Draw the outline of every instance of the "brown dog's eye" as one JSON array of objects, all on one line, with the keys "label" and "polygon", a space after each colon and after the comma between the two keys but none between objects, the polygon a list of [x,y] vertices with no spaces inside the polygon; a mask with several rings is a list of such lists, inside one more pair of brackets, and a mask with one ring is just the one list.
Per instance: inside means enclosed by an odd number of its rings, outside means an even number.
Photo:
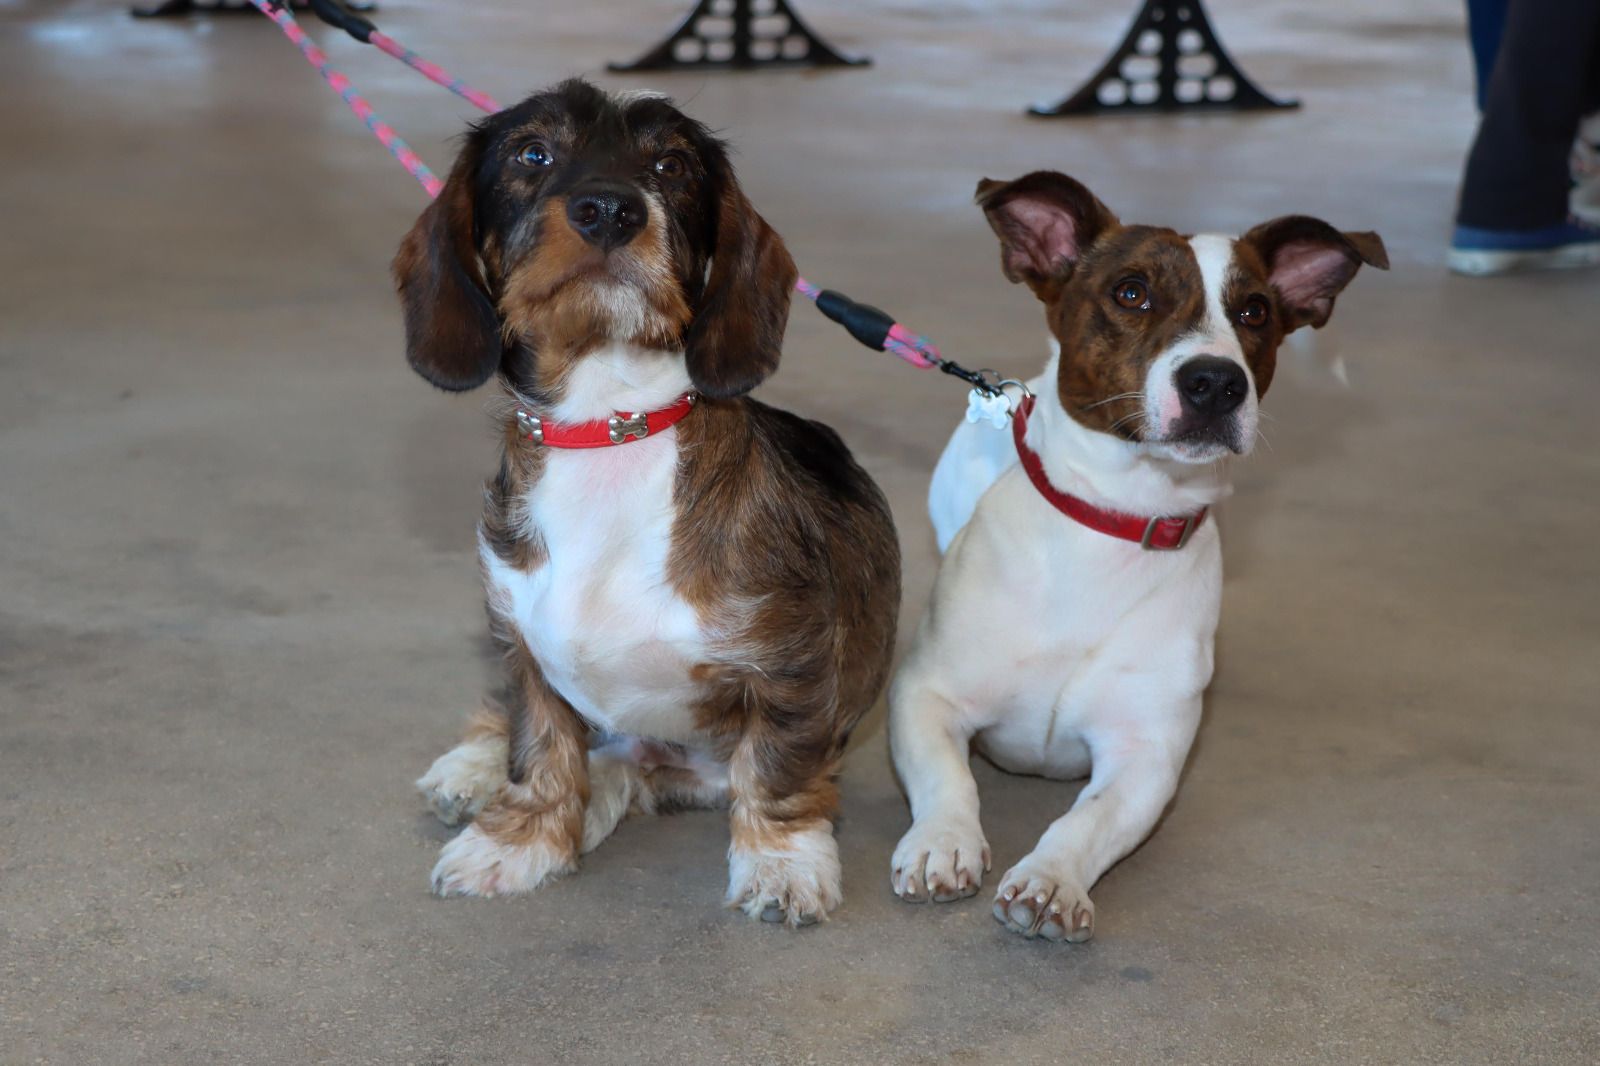
[{"label": "brown dog's eye", "polygon": [[554,159],[553,154],[544,143],[535,141],[523,147],[518,153],[517,160],[521,165],[539,168],[552,166]]},{"label": "brown dog's eye", "polygon": [[1254,329],[1265,325],[1269,317],[1269,310],[1266,302],[1259,297],[1252,297],[1245,304],[1238,313],[1238,321],[1246,326]]},{"label": "brown dog's eye", "polygon": [[676,152],[669,152],[658,159],[654,165],[655,172],[662,177],[670,180],[674,180],[682,177],[686,170],[685,161],[681,154]]},{"label": "brown dog's eye", "polygon": [[1116,301],[1121,307],[1132,310],[1149,310],[1151,305],[1147,287],[1143,282],[1133,278],[1129,278],[1118,283],[1115,288],[1113,294]]}]

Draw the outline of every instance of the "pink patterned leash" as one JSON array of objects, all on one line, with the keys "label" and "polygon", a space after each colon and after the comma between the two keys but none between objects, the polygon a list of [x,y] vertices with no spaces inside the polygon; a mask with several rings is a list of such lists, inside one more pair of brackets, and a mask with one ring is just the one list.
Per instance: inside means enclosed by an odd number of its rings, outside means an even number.
[{"label": "pink patterned leash", "polygon": [[[996,393],[993,371],[970,371],[946,359],[931,340],[904,327],[883,310],[855,301],[837,291],[820,289],[800,277],[795,290],[815,303],[823,314],[844,326],[856,339],[868,347],[892,353],[917,368],[937,368],[958,377],[988,393]],[[371,105],[355,91],[348,77],[331,66],[325,53],[306,35],[283,0],[250,0],[251,4],[274,21],[361,120],[432,197],[438,196],[443,184],[391,126],[379,119]],[[309,0],[313,11],[325,22],[345,31],[359,42],[371,44],[489,114],[501,110],[500,105],[488,94],[473,88],[382,32],[369,20],[343,7],[334,0]]]},{"label": "pink patterned leash", "polygon": [[369,102],[357,93],[346,75],[332,67],[327,56],[307,35],[297,22],[286,4],[280,5],[272,0],[250,0],[251,4],[272,20],[347,104],[354,113],[403,166],[419,181],[431,197],[437,196],[444,185],[393,128],[379,118]]},{"label": "pink patterned leash", "polygon": [[488,94],[467,85],[459,79],[453,77],[437,65],[423,58],[403,45],[374,28],[368,36],[368,41],[380,50],[393,57],[486,112],[492,114],[502,110],[501,106]]}]

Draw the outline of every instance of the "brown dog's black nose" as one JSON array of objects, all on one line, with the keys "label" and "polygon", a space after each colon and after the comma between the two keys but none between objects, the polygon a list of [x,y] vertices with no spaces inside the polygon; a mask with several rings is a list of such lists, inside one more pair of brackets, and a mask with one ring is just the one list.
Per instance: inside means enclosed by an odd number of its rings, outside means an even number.
[{"label": "brown dog's black nose", "polygon": [[1249,386],[1243,367],[1231,360],[1212,356],[1203,356],[1189,360],[1175,372],[1176,386],[1185,407],[1197,414],[1210,418],[1219,418],[1233,412],[1244,402],[1248,394]]},{"label": "brown dog's black nose", "polygon": [[583,191],[572,195],[568,199],[567,216],[572,227],[590,243],[606,251],[627,244],[643,227],[648,217],[645,199],[634,190],[621,186],[591,186]]}]

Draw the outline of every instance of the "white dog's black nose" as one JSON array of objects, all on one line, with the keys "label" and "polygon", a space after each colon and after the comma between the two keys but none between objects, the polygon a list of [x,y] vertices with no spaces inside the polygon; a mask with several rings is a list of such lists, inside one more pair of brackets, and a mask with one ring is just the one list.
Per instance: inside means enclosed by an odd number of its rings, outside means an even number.
[{"label": "white dog's black nose", "polygon": [[1209,418],[1219,418],[1231,413],[1243,404],[1248,395],[1249,384],[1243,367],[1234,361],[1218,357],[1202,356],[1190,360],[1179,367],[1175,374],[1175,384],[1185,407],[1196,414]]},{"label": "white dog's black nose", "polygon": [[647,219],[647,208],[644,198],[637,192],[624,186],[592,186],[568,198],[567,215],[570,225],[588,242],[606,251],[626,244],[642,229]]}]

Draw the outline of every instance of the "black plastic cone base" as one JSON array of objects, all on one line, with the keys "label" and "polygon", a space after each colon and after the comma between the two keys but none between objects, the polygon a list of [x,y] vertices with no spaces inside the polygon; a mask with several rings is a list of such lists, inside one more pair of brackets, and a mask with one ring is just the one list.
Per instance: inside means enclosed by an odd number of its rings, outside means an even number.
[{"label": "black plastic cone base", "polygon": [[1300,106],[1296,100],[1281,101],[1268,96],[1239,69],[1217,38],[1201,0],[1146,0],[1121,44],[1093,77],[1072,95],[1051,106],[1031,106],[1029,114],[1045,117],[1107,114],[1286,109]]},{"label": "black plastic cone base", "polygon": [[638,59],[628,63],[608,63],[608,69],[616,72],[846,66],[866,65],[869,59],[844,56],[810,30],[785,0],[703,0],[666,39]]},{"label": "black plastic cone base", "polygon": [[[148,5],[136,5],[129,10],[131,15],[142,18],[177,17],[192,13],[209,14],[230,14],[241,13],[258,14],[257,9],[245,0],[158,0]],[[344,6],[352,11],[371,12],[377,9],[376,0],[344,0]],[[291,7],[297,11],[310,9],[308,0],[290,0]]]}]

